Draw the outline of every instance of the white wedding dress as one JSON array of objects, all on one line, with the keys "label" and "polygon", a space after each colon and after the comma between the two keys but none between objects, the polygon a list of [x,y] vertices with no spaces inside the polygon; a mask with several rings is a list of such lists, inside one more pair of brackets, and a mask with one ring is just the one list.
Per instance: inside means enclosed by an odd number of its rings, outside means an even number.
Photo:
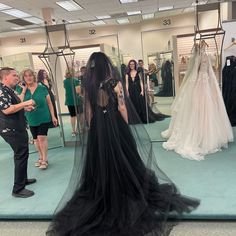
[{"label": "white wedding dress", "polygon": [[200,52],[195,52],[195,53],[190,60],[188,70],[183,81],[178,95],[175,99],[172,105],[172,116],[168,130],[162,132],[162,137],[169,139],[163,143],[163,147],[168,150],[174,150],[182,156],[182,157],[194,160],[204,160],[204,155],[220,151],[222,147],[227,148],[228,146],[228,142],[233,142],[233,132],[226,111],[221,92],[218,85],[217,80],[211,65],[210,59],[204,50]]}]

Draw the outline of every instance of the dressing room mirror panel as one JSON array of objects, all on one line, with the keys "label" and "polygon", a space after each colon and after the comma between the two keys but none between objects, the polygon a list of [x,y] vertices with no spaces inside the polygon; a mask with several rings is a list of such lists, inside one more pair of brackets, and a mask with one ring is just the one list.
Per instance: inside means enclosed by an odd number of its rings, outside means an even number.
[{"label": "dressing room mirror panel", "polygon": [[[142,47],[145,67],[149,72],[149,76],[155,73],[158,81],[154,81],[154,87],[155,105],[158,109],[161,112],[168,115],[170,114],[170,108],[174,98],[175,94],[174,68],[174,61],[173,46],[172,37],[180,32],[178,28],[173,28],[169,29],[165,29],[150,31],[146,31],[141,33],[142,41]],[[192,32],[192,27],[188,27],[184,28],[180,28],[183,33],[187,33]]]}]

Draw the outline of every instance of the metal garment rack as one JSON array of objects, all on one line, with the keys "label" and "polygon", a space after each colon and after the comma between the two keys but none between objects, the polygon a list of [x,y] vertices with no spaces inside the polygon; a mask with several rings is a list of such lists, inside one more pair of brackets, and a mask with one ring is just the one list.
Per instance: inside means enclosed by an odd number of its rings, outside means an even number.
[{"label": "metal garment rack", "polygon": [[[194,38],[194,44],[198,43],[197,42],[197,41],[201,42],[209,39],[213,39],[215,44],[217,57],[219,60],[219,83],[220,89],[222,86],[222,77],[221,73],[222,61],[222,56],[223,44],[225,36],[225,31],[222,26],[221,13],[220,3],[214,3],[203,5],[198,5],[198,0],[196,2],[196,24]],[[199,14],[203,12],[211,11],[215,10],[218,11],[217,12],[217,24],[216,28],[212,28],[208,29],[200,30],[199,21]],[[219,46],[217,43],[217,36],[222,36],[221,42]]]},{"label": "metal garment rack", "polygon": [[[64,20],[62,24],[52,25],[47,25],[47,22],[45,22],[45,28],[47,41],[46,46],[43,52],[38,56],[40,60],[41,60],[49,72],[50,75],[52,79],[53,84],[55,87],[55,93],[56,91],[58,109],[59,117],[58,115],[60,125],[62,141],[64,147],[66,145],[62,118],[60,114],[61,114],[61,108],[59,100],[59,95],[57,83],[56,81],[57,67],[58,58],[62,56],[66,64],[67,70],[72,69],[73,71],[75,53],[70,46],[69,40],[66,27],[65,21]],[[53,46],[52,41],[50,35],[53,32],[63,32],[64,34],[64,46],[59,49],[55,50]],[[50,56],[56,56],[54,66],[54,72],[51,66],[50,60]],[[76,93],[73,89],[73,97],[76,105],[77,100],[76,97]],[[77,126],[79,123],[79,116],[76,108]],[[72,57],[71,58],[71,67],[66,57],[68,56]],[[81,143],[82,137],[81,139],[81,134],[79,131],[79,140]]]}]

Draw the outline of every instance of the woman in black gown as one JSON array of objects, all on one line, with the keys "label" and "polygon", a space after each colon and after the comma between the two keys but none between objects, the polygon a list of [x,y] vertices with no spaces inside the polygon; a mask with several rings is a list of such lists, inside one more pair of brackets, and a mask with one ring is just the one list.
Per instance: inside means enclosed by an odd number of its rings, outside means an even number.
[{"label": "woman in black gown", "polygon": [[199,205],[198,201],[180,195],[174,185],[157,166],[152,150],[152,145],[142,125],[128,125],[128,114],[135,117],[130,110],[127,114],[127,109],[131,109],[132,105],[125,99],[122,85],[114,73],[114,68],[105,53],[98,52],[92,54],[88,62],[85,86],[85,110],[86,118],[89,124],[89,130],[83,142],[83,147],[78,147],[71,179],[67,190],[48,230],[47,235],[54,236],[143,236],[149,233],[158,236],[165,236],[169,234],[170,228],[166,222],[171,212],[173,218],[184,212],[189,212]]},{"label": "woman in black gown", "polygon": [[147,103],[146,102],[144,91],[144,81],[142,81],[139,74],[138,75],[137,66],[137,62],[134,60],[130,60],[127,67],[128,68],[126,76],[126,92],[133,104],[134,108],[135,108],[139,118],[138,121],[133,121],[137,124],[139,120],[142,123],[152,123],[156,121],[160,121],[169,116],[159,113],[154,113]]}]

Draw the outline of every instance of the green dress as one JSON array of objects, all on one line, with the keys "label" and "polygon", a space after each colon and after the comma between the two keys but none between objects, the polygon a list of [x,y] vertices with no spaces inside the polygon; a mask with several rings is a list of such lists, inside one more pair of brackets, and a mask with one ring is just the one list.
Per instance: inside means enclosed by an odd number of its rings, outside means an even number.
[{"label": "green dress", "polygon": [[[75,88],[78,86],[80,86],[80,81],[78,79],[72,78],[66,78],[63,83],[64,83],[65,93],[65,105],[70,106],[81,105],[81,99],[79,95],[77,94],[76,93]],[[75,101],[73,93],[75,94],[76,98],[76,103]]]},{"label": "green dress", "polygon": [[[24,101],[26,101],[32,99],[35,101],[36,105],[35,110],[34,110],[30,112],[25,112],[25,115],[29,126],[39,126],[40,124],[47,123],[51,122],[51,116],[46,97],[48,94],[46,87],[40,84],[39,83],[36,89],[32,95],[29,89],[27,89],[25,94]],[[23,88],[17,87],[16,90],[21,95],[22,89]]]}]

